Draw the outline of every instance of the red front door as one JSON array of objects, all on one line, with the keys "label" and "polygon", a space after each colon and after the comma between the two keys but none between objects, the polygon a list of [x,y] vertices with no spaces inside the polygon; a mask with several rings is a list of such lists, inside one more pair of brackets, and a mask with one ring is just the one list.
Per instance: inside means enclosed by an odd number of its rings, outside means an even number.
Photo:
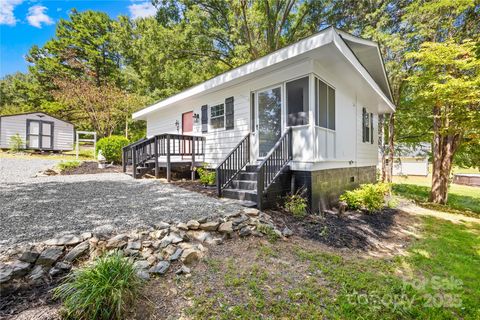
[{"label": "red front door", "polygon": [[[182,114],[182,134],[187,135],[189,135],[193,133],[193,111],[185,113]],[[183,140],[182,150],[186,156],[191,156],[190,154],[192,149],[191,146],[191,141],[187,141]]]},{"label": "red front door", "polygon": [[182,134],[191,134],[193,131],[193,111],[185,113],[182,114]]}]

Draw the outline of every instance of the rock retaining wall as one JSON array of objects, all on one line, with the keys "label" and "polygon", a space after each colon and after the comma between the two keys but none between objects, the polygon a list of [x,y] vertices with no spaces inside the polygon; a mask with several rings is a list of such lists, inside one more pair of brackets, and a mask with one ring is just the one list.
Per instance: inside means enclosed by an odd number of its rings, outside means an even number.
[{"label": "rock retaining wall", "polygon": [[126,256],[132,259],[140,277],[147,280],[154,275],[163,275],[176,265],[175,274],[189,274],[191,265],[206,255],[209,245],[221,245],[225,239],[232,237],[261,236],[272,232],[281,237],[288,237],[293,233],[288,229],[281,231],[277,229],[268,215],[255,209],[248,208],[225,217],[211,220],[204,219],[192,220],[185,222],[161,222],[148,230],[137,230],[127,233],[112,235],[86,232],[79,235],[67,235],[45,241],[35,245],[27,245],[20,248],[12,248],[0,257],[0,287],[1,295],[6,295],[19,287],[49,283],[66,274],[73,268],[77,268],[110,251],[119,250]]}]

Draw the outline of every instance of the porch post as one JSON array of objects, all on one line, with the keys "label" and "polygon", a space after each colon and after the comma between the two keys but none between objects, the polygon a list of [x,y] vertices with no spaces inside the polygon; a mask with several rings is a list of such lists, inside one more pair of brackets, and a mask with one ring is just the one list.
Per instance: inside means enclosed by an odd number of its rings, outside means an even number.
[{"label": "porch post", "polygon": [[170,152],[170,134],[167,134],[167,181],[170,182],[171,180],[171,169]]},{"label": "porch post", "polygon": [[137,178],[136,165],[137,167],[136,151],[136,147],[133,147],[132,150],[132,175],[135,180]]},{"label": "porch post", "polygon": [[194,169],[195,165],[195,146],[196,138],[194,137],[192,137],[192,144],[191,148],[192,156],[191,173],[191,180],[194,181],[195,179],[195,173]]},{"label": "porch post", "polygon": [[159,179],[159,173],[158,156],[158,138],[159,137],[155,136],[154,141],[154,148],[155,166],[155,178]]}]

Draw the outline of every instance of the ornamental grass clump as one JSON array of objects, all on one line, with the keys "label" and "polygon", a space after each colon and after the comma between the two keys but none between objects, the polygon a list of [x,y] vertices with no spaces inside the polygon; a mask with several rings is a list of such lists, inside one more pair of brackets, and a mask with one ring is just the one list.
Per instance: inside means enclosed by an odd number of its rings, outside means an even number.
[{"label": "ornamental grass clump", "polygon": [[350,209],[357,210],[365,210],[371,213],[377,212],[383,208],[386,204],[385,198],[390,192],[390,185],[386,183],[379,183],[375,184],[363,184],[358,188],[351,191],[347,191],[339,197],[339,201],[345,201]]},{"label": "ornamental grass clump", "polygon": [[132,262],[123,256],[118,251],[100,258],[93,264],[84,268],[78,269],[67,276],[64,283],[54,289],[54,298],[60,298],[63,302],[66,319],[121,319],[125,318],[126,311],[130,309],[138,295],[143,282],[137,275]]},{"label": "ornamental grass clump", "polygon": [[301,188],[303,189],[300,189],[295,193],[286,196],[285,202],[284,205],[285,210],[290,213],[294,216],[298,218],[301,218],[308,214],[308,202],[305,196],[304,197],[305,189]]},{"label": "ornamental grass clump", "polygon": [[80,167],[81,162],[76,160],[69,160],[67,161],[61,161],[61,162],[57,164],[58,169],[63,172],[64,171],[65,171],[77,168],[79,165]]}]

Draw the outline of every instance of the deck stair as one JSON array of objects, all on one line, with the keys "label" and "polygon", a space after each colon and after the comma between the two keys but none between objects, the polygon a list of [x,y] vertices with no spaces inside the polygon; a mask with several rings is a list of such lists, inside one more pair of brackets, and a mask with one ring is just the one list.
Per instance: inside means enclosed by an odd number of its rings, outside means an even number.
[{"label": "deck stair", "polygon": [[246,201],[256,204],[259,209],[263,209],[265,199],[270,187],[275,183],[282,173],[289,170],[289,164],[292,159],[292,132],[289,128],[280,138],[275,145],[265,157],[259,162],[255,163],[251,163],[250,158],[250,134],[244,137],[234,149],[233,149],[216,169],[217,185],[217,191],[219,196]]}]

